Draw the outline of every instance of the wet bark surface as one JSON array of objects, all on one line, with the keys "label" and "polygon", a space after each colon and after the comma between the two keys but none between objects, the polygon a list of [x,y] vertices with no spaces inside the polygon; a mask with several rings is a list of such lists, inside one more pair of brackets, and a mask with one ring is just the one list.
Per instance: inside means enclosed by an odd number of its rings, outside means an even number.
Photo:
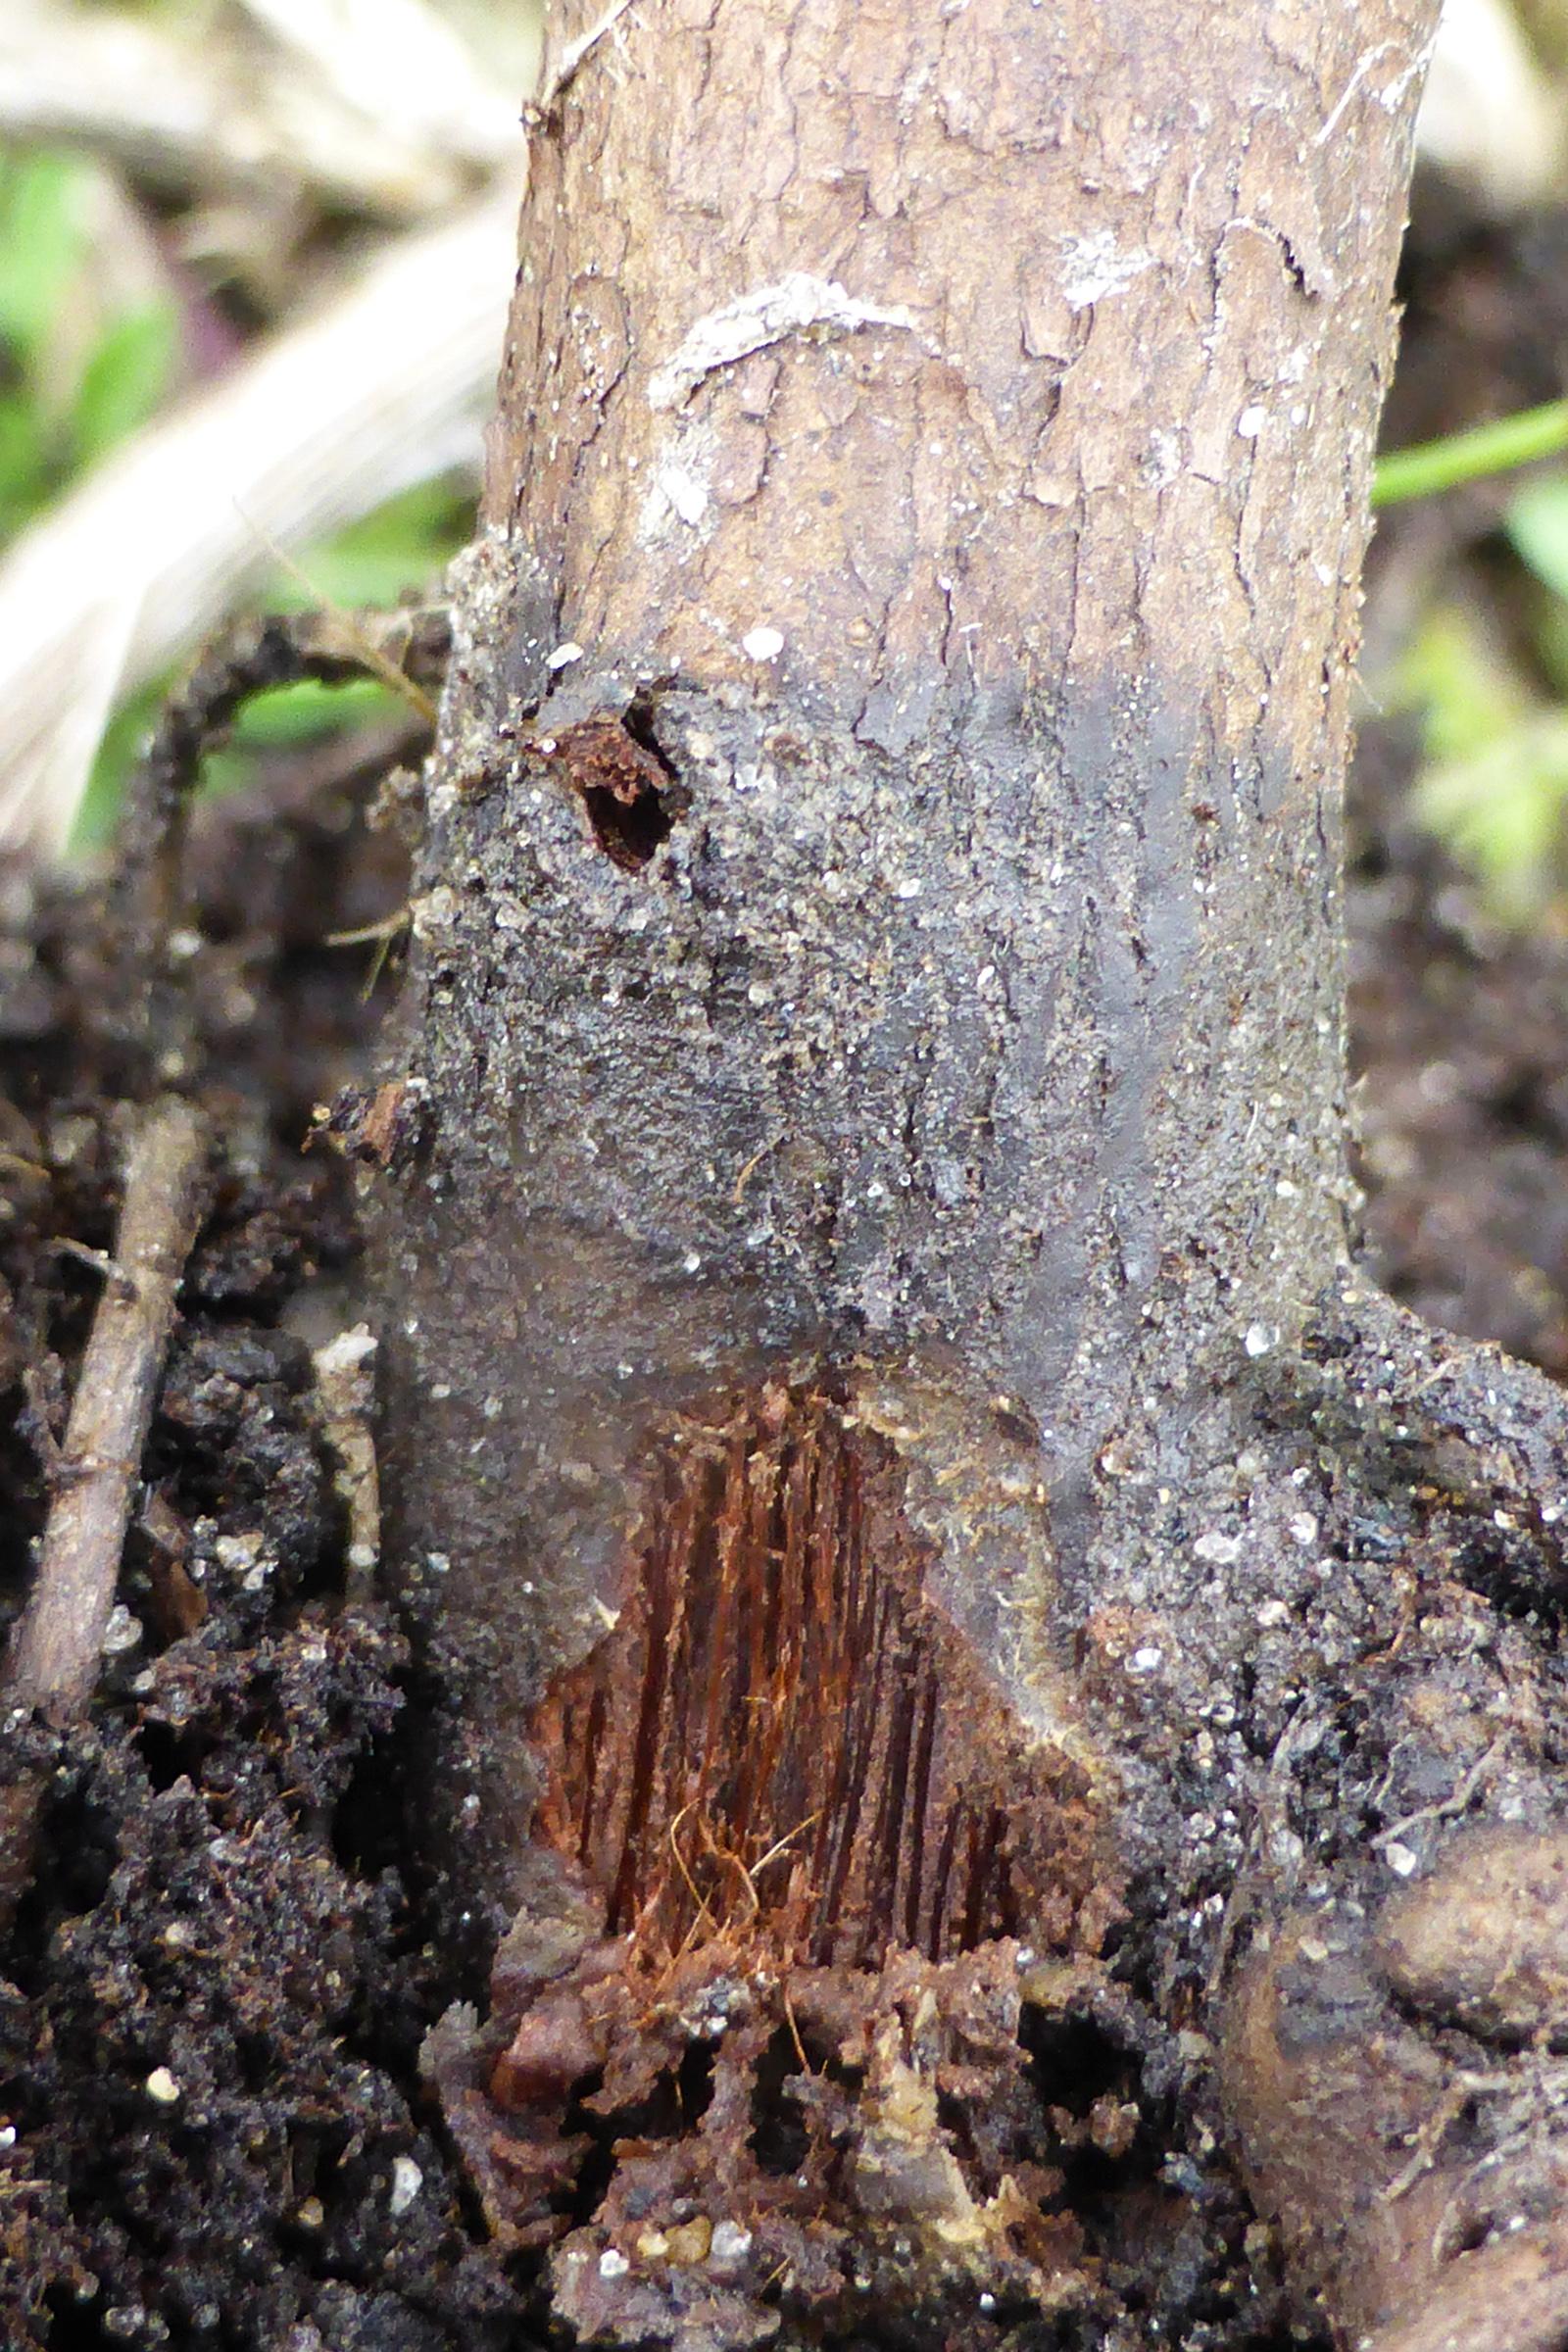
[{"label": "wet bark surface", "polygon": [[[409,1541],[456,1563],[442,1609],[477,1673],[471,1723],[492,1763],[480,1811],[502,1903],[528,1774],[514,1694],[581,1651],[617,1592],[638,1462],[663,1415],[798,1358],[862,1359],[915,1472],[926,1446],[939,1580],[958,1424],[981,1489],[1032,1477],[1045,1492],[964,1519],[985,1563],[950,1577],[943,1600],[1041,1733],[1079,1713],[1061,1660],[1071,1624],[1159,1599],[1108,1531],[1120,1497],[1176,1477],[1206,1396],[1229,1385],[1243,1335],[1285,1336],[1339,1261],[1349,1196],[1341,1168],[1337,796],[1357,566],[1396,226],[1360,194],[1399,184],[1420,28],[1324,24],[1312,10],[1223,32],[1200,61],[1180,18],[1072,44],[1009,8],[922,34],[862,11],[666,12],[644,41],[585,58],[540,139],[490,493],[491,530],[468,565],[419,915],[426,949],[407,1013],[417,1080],[443,1107],[398,1200],[385,1262],[411,1298],[393,1425],[438,1473],[411,1507]],[[657,806],[662,836],[606,853],[606,815]],[[767,138],[736,98],[766,56]],[[720,187],[744,210],[714,235]]]},{"label": "wet bark surface", "polygon": [[[591,2335],[705,2346],[806,2324],[845,2330],[870,2265],[881,2323],[985,2340],[1015,2292],[1021,2222],[959,2224],[1002,2192],[940,2085],[956,2067],[1008,2078],[976,1985],[912,1990],[870,1900],[806,1864],[781,1949],[756,1880],[833,1810],[759,1811],[757,1759],[732,1720],[813,1637],[787,1507],[767,1505],[749,1631],[736,1549],[778,1445],[808,1462],[813,1390],[898,1465],[872,1543],[918,1538],[917,1592],[995,1693],[1012,1750],[1072,1793],[1097,1874],[1056,1957],[1136,1998],[1145,2067],[1183,2080],[1196,2170],[1225,2140],[1347,2339],[1442,2310],[1447,2264],[1493,2244],[1489,2124],[1446,2109],[1436,2031],[1468,2031],[1436,1989],[1416,2025],[1374,1923],[1410,1876],[1442,1886],[1447,1825],[1488,1816],[1549,1851],[1557,1832],[1555,1668],[1535,1628],[1559,1577],[1560,1412],[1552,1392],[1423,1335],[1348,1270],[1338,811],[1365,507],[1411,117],[1430,11],[1101,12],[1073,37],[1009,0],[936,24],[808,3],[784,9],[665,7],[574,52],[540,121],[483,537],[464,572],[402,1050],[429,1115],[419,1149],[388,1184],[380,1259],[406,1309],[390,1337],[392,1472],[404,1547],[440,1582],[429,1637],[462,1694],[432,1764],[454,1908],[539,1958],[497,1963],[492,2019],[442,2043],[453,2128],[491,2132],[482,2166],[496,2227],[553,2238],[556,2307]],[[735,2116],[799,2130],[816,2069],[763,2086],[759,2065],[797,1973],[819,1964],[824,1911],[858,1966],[836,2054],[860,2082],[800,2184],[838,2251],[824,2271],[760,2227]],[[698,2011],[625,2010],[625,1985],[672,1964],[662,1922],[686,1833],[707,1873],[752,1884],[745,1933],[693,1874],[675,1958],[738,2001],[730,2099],[681,2106]],[[884,2116],[866,2056],[893,2018],[911,2088],[901,2182],[860,2162]],[[924,1719],[910,1649],[862,1802],[890,1819]],[[668,1475],[691,1431],[749,1428],[738,1483]],[[584,2107],[615,2120],[608,2182],[564,2211]],[[1037,1949],[1027,1919],[995,1920],[976,1952],[1013,1963],[1026,2040]],[[675,2230],[734,2230],[759,2260],[718,2290]],[[1010,1885],[1042,1808],[1019,1762],[995,1838]],[[1544,2144],[1505,2177],[1524,2223],[1550,2210],[1555,2160]],[[1321,2117],[1285,2047],[1320,2003]],[[663,2056],[617,2078],[606,2038],[635,2030]],[[1079,2219],[1076,2299],[1094,2309],[1102,2257]],[[642,2104],[657,2076],[668,2101],[651,2173]],[[706,1605],[700,1670],[665,1626]],[[803,1470],[801,1512],[832,1516],[832,1479]],[[1110,2163],[1123,2233],[1147,2180]],[[1031,1896],[1045,1944],[1072,1875]],[[1332,2116],[1341,2162],[1309,2152]]]}]

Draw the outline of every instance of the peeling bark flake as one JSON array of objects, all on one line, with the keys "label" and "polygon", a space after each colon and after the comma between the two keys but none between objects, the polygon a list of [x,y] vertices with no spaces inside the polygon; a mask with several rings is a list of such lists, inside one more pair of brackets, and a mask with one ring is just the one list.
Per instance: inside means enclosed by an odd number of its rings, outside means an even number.
[{"label": "peeling bark flake", "polygon": [[774,283],[757,288],[696,321],[671,357],[652,373],[648,386],[648,402],[655,411],[679,409],[707,375],[793,335],[816,331],[840,335],[875,327],[918,332],[918,321],[908,308],[866,303],[852,297],[840,282],[793,270]]}]

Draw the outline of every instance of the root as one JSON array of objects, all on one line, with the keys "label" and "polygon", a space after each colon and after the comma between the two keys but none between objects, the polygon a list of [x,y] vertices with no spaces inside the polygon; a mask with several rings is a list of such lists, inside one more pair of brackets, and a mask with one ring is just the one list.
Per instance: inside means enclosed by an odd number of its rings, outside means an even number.
[{"label": "root", "polygon": [[1306,1403],[1318,1434],[1337,1442],[1373,1480],[1381,1467],[1405,1486],[1417,1478],[1429,1504],[1486,1527],[1492,1551],[1506,1560],[1512,1581],[1555,1607],[1568,1600],[1568,1394],[1548,1377],[1492,1346],[1441,1332],[1360,1280],[1350,1280],[1322,1299],[1305,1339],[1297,1378],[1297,1401]]},{"label": "root", "polygon": [[1300,1826],[1333,1825],[1317,1848],[1298,1838],[1298,1869],[1262,1871],[1220,1964],[1229,1980],[1216,2011],[1219,2082],[1244,2172],[1258,2209],[1278,2226],[1302,2305],[1322,2303],[1343,2345],[1373,2352],[1554,2352],[1568,2340],[1568,2117],[1560,2053],[1568,2042],[1568,1811],[1561,1781],[1564,1722],[1554,1633],[1568,1599],[1568,1399],[1551,1381],[1490,1348],[1441,1334],[1352,1278],[1320,1304],[1296,1364],[1273,1390],[1264,1411],[1312,1429],[1350,1505],[1373,1504],[1385,1542],[1375,1553],[1409,1595],[1397,1639],[1364,1654],[1343,1683],[1341,1720],[1313,1766],[1317,1787],[1295,1791]]}]

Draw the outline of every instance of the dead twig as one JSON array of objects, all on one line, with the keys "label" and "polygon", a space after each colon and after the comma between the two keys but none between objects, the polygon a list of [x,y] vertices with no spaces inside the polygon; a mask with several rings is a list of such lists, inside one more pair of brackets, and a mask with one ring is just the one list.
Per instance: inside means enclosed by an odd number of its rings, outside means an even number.
[{"label": "dead twig", "polygon": [[337,1464],[333,1483],[348,1514],[347,1597],[351,1605],[371,1598],[380,1547],[380,1512],[378,1471],[373,1433],[376,1344],[368,1327],[362,1323],[315,1350],[313,1359],[321,1431]]},{"label": "dead twig", "polygon": [[[62,1724],[81,1716],[96,1683],[134,1491],[173,1318],[176,1291],[201,1219],[206,1125],[191,1104],[164,1098],[143,1113],[129,1150],[114,1260],[117,1279],[106,1282],[82,1362],[33,1587],[0,1676],[0,1695],[10,1722],[36,1708]],[[26,1777],[0,1792],[0,1920],[14,1909],[30,1868],[42,1785]]]},{"label": "dead twig", "polygon": [[144,999],[143,1025],[150,1023],[150,1000],[167,968],[167,942],[178,919],[185,820],[205,757],[245,703],[260,693],[308,678],[334,685],[368,674],[397,687],[423,720],[431,721],[450,648],[450,623],[445,606],[348,614],[331,610],[239,621],[213,645],[166,708],[127,796],[114,895],[129,1004]]}]

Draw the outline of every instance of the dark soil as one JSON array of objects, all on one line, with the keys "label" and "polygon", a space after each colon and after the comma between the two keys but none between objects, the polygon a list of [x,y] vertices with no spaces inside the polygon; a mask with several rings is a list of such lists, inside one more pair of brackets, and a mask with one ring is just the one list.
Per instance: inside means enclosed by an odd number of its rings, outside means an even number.
[{"label": "dark soil", "polygon": [[[313,1108],[368,1067],[385,990],[364,994],[371,951],[322,943],[398,907],[405,883],[400,853],[359,821],[367,781],[290,789],[212,812],[193,857],[201,931],[199,1037],[224,1160],[212,1212],[190,1264],[92,1721],[67,1738],[12,1730],[0,1777],[48,1772],[41,1862],[0,1963],[0,2339],[9,2346],[187,2345],[252,2352],[500,2352],[538,2340],[524,2272],[496,2258],[419,2070],[420,2041],[449,2004],[482,1989],[429,1940],[405,1831],[402,1740],[430,1698],[394,1617],[350,1592],[347,1523],[317,1397],[310,1348],[358,1320],[356,1169],[325,1150],[301,1154]],[[1568,943],[1507,943],[1482,928],[1466,890],[1399,813],[1409,747],[1377,728],[1363,742],[1353,838],[1352,978],[1369,1253],[1383,1282],[1427,1316],[1568,1373]],[[112,1243],[118,1140],[101,910],[89,893],[39,895],[13,879],[0,904],[0,1631],[19,1607],[100,1276],[57,1245]],[[1274,2345],[1266,2292],[1240,2321],[1226,2297],[1245,2277],[1247,2213],[1240,2201],[1193,2221],[1185,2270],[1171,2260],[1158,2316],[1163,2340],[1212,2348]]]},{"label": "dark soil", "polygon": [[1352,1056],[1357,1074],[1358,1171],[1368,1194],[1365,1228],[1369,1263],[1385,1287],[1434,1323],[1468,1336],[1492,1339],[1562,1379],[1568,1373],[1568,942],[1559,937],[1506,938],[1482,919],[1474,893],[1401,811],[1413,748],[1397,730],[1378,727],[1363,733],[1356,772],[1355,856],[1349,900]]},{"label": "dark soil", "polygon": [[[316,1399],[311,1348],[351,1321],[357,1238],[352,1171],[330,1153],[300,1153],[312,1112],[366,1057],[379,1005],[363,998],[370,949],[326,949],[324,934],[376,919],[400,903],[402,858],[361,826],[352,791],[222,810],[194,857],[205,936],[200,1029],[223,1158],[213,1209],[190,1262],[97,1702],[89,1725],[66,1738],[12,1733],[4,1774],[43,1763],[50,1775],[40,1869],[16,1921],[0,1983],[0,2340],[14,2347],[161,2344],[426,2352],[518,2342],[518,2299],[482,2248],[417,2082],[417,2050],[428,2022],[460,1991],[421,1943],[416,1903],[398,1871],[397,1724],[415,1692],[405,1642],[379,1606],[345,1606],[346,1522]],[[54,1245],[60,1236],[100,1248],[113,1240],[116,1113],[104,1097],[102,910],[89,896],[34,899],[14,884],[0,953],[0,1273],[9,1289],[0,1470],[0,1606],[14,1615],[48,1503],[50,1464],[99,1278]]]}]

